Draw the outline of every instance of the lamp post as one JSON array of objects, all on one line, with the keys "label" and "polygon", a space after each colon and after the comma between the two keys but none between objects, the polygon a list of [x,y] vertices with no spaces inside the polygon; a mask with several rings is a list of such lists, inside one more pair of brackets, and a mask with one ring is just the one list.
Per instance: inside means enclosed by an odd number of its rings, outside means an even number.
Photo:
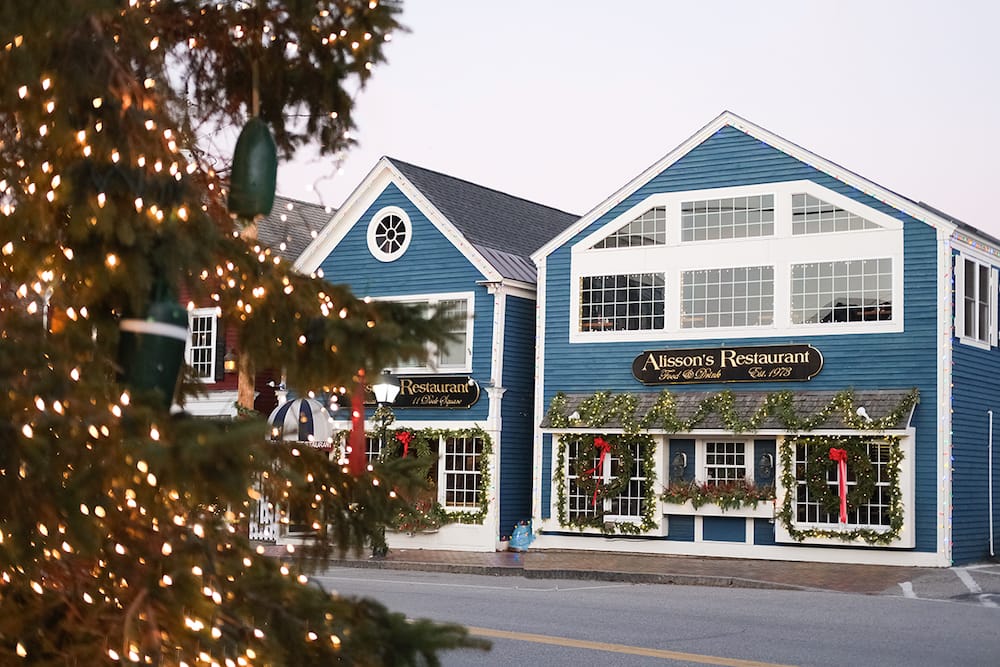
[{"label": "lamp post", "polygon": [[[385,450],[387,445],[386,440],[387,428],[392,419],[390,414],[386,414],[394,403],[400,390],[399,380],[386,368],[372,387],[372,391],[375,397],[377,405],[377,412],[379,416],[379,446],[380,452]],[[372,558],[382,558],[387,554],[388,549],[385,537],[385,525],[379,525],[372,540]]]}]

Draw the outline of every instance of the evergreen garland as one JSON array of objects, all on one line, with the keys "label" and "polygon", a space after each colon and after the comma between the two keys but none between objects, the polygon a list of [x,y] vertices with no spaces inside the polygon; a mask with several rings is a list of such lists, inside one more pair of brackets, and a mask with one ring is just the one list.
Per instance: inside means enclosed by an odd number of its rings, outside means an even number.
[{"label": "evergreen garland", "polygon": [[400,428],[392,431],[386,442],[380,455],[380,460],[385,461],[402,456],[403,446],[396,436],[406,431],[412,435],[409,447],[410,454],[418,458],[438,457],[440,439],[454,438],[479,439],[484,443],[479,458],[479,488],[477,493],[478,509],[466,511],[451,511],[444,508],[437,499],[437,480],[428,478],[428,483],[433,491],[433,502],[426,508],[418,508],[427,521],[423,523],[414,522],[417,517],[411,516],[405,517],[397,528],[413,532],[433,529],[447,523],[482,524],[489,512],[491,483],[490,463],[493,452],[492,439],[482,428],[474,427],[463,429],[437,429],[433,428],[417,429]]},{"label": "evergreen garland", "polygon": [[[599,429],[616,420],[627,436],[637,436],[642,430],[658,429],[668,433],[686,433],[695,429],[713,413],[719,415],[726,429],[735,433],[754,432],[770,417],[792,432],[811,431],[836,413],[848,427],[858,430],[879,431],[895,427],[913,408],[919,400],[918,389],[912,388],[891,411],[876,420],[858,416],[853,389],[849,388],[836,393],[830,401],[814,414],[800,415],[794,408],[794,392],[783,390],[767,394],[761,406],[748,416],[740,416],[735,409],[735,394],[728,389],[704,398],[689,419],[678,418],[675,394],[664,389],[646,414],[637,415],[638,399],[635,395],[598,391],[581,401],[574,414],[568,415],[567,395],[560,391],[552,397],[547,415],[551,427],[557,429],[576,428]],[[885,469],[890,489],[889,530],[858,529],[796,529],[793,524],[793,498],[796,481],[792,463],[793,440],[785,440],[780,447],[781,480],[786,491],[782,506],[776,515],[791,536],[798,541],[812,537],[832,537],[846,542],[863,540],[871,544],[888,544],[897,539],[902,528],[904,512],[899,483],[899,465],[903,457],[898,436],[882,436],[890,445],[890,456]],[[869,499],[874,488],[873,467],[859,436],[809,438],[809,443],[825,456],[831,446],[847,448],[857,482],[848,498],[848,505],[855,508]],[[727,509],[760,502],[754,494],[737,491],[709,496],[695,488],[682,488],[671,485],[660,498],[667,502],[713,502]],[[563,525],[579,527],[605,527],[600,510],[596,517],[567,519],[566,462],[566,443],[560,440],[557,450],[555,476],[558,514]],[[830,493],[826,480],[829,462],[816,453],[810,467],[815,477],[807,482],[824,508],[839,506],[839,498]],[[649,483],[642,525],[617,523],[619,532],[640,533],[654,527],[652,487]],[[652,438],[644,448],[643,466],[648,479],[652,480]]]},{"label": "evergreen garland", "polygon": [[727,389],[704,398],[689,419],[678,418],[675,394],[668,390],[661,391],[652,407],[644,415],[637,415],[638,397],[630,393],[617,394],[607,391],[599,391],[581,401],[572,419],[567,413],[567,399],[564,393],[558,392],[549,403],[548,418],[552,428],[577,428],[600,429],[617,420],[625,433],[638,433],[644,430],[657,429],[669,433],[686,433],[696,428],[713,413],[719,415],[726,429],[736,433],[755,432],[766,419],[773,418],[787,430],[794,432],[810,431],[824,423],[836,413],[849,428],[860,430],[883,430],[894,427],[919,401],[919,393],[914,387],[890,412],[878,419],[868,420],[858,415],[853,389],[849,388],[838,392],[823,408],[811,415],[799,415],[794,406],[794,393],[787,390],[768,393],[760,407],[747,417],[738,414],[735,407],[735,394]]},{"label": "evergreen garland", "polygon": [[[884,470],[890,487],[889,525],[888,530],[865,528],[846,529],[842,528],[819,528],[799,529],[794,526],[794,496],[797,482],[793,464],[793,450],[797,442],[827,453],[830,447],[846,448],[850,454],[857,445],[851,441],[862,439],[852,436],[815,436],[782,442],[780,448],[781,478],[785,493],[782,505],[776,516],[791,537],[799,541],[809,538],[832,538],[847,542],[862,540],[870,544],[888,545],[898,538],[904,522],[904,509],[899,483],[900,465],[903,455],[899,437],[893,436],[882,436],[890,446],[889,458]],[[871,484],[874,489],[874,480]]]}]

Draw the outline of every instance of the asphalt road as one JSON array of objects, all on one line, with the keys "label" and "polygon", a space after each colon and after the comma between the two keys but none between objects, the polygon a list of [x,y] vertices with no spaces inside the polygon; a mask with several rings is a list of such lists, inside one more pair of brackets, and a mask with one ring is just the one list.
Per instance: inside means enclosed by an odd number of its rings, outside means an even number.
[{"label": "asphalt road", "polygon": [[460,623],[495,642],[492,652],[451,652],[441,656],[448,667],[484,665],[664,665],[724,665],[738,667],[772,667],[783,665],[911,667],[918,666],[994,666],[1000,664],[1000,609],[971,594],[954,599],[909,598],[904,590],[898,595],[874,595],[555,580],[335,567],[313,576],[318,583],[341,594],[369,596],[406,615]]}]

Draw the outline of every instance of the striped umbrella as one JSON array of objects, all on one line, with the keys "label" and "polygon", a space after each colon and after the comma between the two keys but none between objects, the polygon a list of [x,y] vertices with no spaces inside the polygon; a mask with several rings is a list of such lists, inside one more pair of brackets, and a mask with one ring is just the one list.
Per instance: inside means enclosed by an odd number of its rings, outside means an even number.
[{"label": "striped umbrella", "polygon": [[271,441],[284,441],[301,442],[325,449],[331,449],[332,421],[327,411],[320,402],[309,398],[299,398],[287,402],[274,409],[267,420],[271,427],[270,436]]}]

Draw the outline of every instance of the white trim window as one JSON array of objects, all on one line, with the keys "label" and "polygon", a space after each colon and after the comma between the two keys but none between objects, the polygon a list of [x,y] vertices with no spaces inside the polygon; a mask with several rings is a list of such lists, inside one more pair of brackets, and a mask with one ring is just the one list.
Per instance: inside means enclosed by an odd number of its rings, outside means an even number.
[{"label": "white trim window", "polygon": [[754,266],[686,271],[681,274],[682,311],[681,328],[706,328],[771,325],[773,321],[774,301],[774,268],[770,266]]},{"label": "white trim window", "polygon": [[593,249],[618,248],[657,245],[665,245],[667,222],[665,206],[652,208],[595,244]]},{"label": "white trim window", "polygon": [[198,379],[204,382],[215,382],[216,378],[218,347],[219,319],[215,308],[202,308],[189,311],[189,336],[186,348],[186,361],[193,370]]},{"label": "white trim window", "polygon": [[[848,509],[846,526],[852,528],[890,528],[891,488],[886,471],[890,454],[890,444],[884,441],[873,439],[866,443],[866,451],[873,470],[871,474],[874,478],[874,487],[867,502],[859,503],[857,507]],[[808,481],[810,474],[811,457],[808,450],[819,445],[807,445],[797,441],[794,448],[795,487],[793,505],[793,521],[800,529],[804,524],[813,527],[823,526],[831,528],[839,528],[839,510],[824,507],[811,493]],[[826,492],[828,497],[839,497],[839,481],[837,467],[826,466]],[[846,485],[848,497],[858,484],[856,470],[848,463]]]},{"label": "white trim window", "polygon": [[593,489],[588,493],[578,482],[577,471],[583,466],[587,470],[594,470],[599,484],[607,485],[618,479],[621,473],[621,466],[625,463],[622,458],[609,453],[602,464],[592,436],[565,436],[566,440],[566,506],[567,520],[594,518],[600,514],[607,521],[639,521],[643,518],[646,488],[649,481],[643,468],[643,443],[634,441],[631,445],[632,469],[629,474],[628,481],[622,490],[614,497],[599,499],[600,507],[595,506]]},{"label": "white trim window", "polygon": [[744,441],[723,440],[711,440],[703,443],[704,457],[704,464],[703,468],[705,484],[710,486],[721,485],[752,479],[753,475],[752,468],[753,445]]},{"label": "white trim window", "polygon": [[663,329],[665,325],[665,282],[663,273],[584,276],[580,278],[580,326],[582,331],[626,330],[630,331]]},{"label": "white trim window", "polygon": [[461,509],[476,508],[480,506],[480,495],[482,478],[480,464],[484,446],[483,439],[478,437],[445,437],[443,444],[443,453],[439,484],[443,494],[442,504],[448,509]]},{"label": "white trim window", "polygon": [[809,234],[825,234],[839,232],[875,229],[880,228],[876,224],[862,217],[819,198],[806,193],[794,193],[792,197],[792,235]]},{"label": "white trim window", "polygon": [[956,304],[955,324],[956,334],[963,343],[985,348],[997,345],[997,269],[978,259],[968,255],[961,254],[956,256],[955,278]]},{"label": "white trim window", "polygon": [[[902,221],[852,198],[811,181],[792,181],[692,191],[653,193],[605,221],[571,245],[569,335],[571,343],[698,340],[714,330],[725,329],[725,336],[751,338],[903,332],[904,241]],[[633,224],[652,211],[664,211],[665,244],[639,241]],[[618,281],[656,275],[655,307],[630,297]]]},{"label": "white trim window", "polygon": [[844,260],[791,265],[791,316],[793,324],[820,324],[825,325],[837,323],[891,321],[893,316],[893,267],[891,258],[874,258],[870,259]]},{"label": "white trim window", "polygon": [[399,207],[391,206],[379,210],[370,220],[367,229],[367,242],[369,250],[374,257],[380,261],[389,263],[398,259],[406,252],[412,240],[413,232],[412,226],[409,216]]},{"label": "white trim window", "polygon": [[444,371],[470,371],[472,363],[474,296],[471,292],[431,295],[418,295],[390,299],[394,301],[416,305],[422,305],[428,317],[438,314],[450,316],[452,327],[449,331],[456,339],[439,346],[429,345],[427,351],[427,361],[418,359],[402,360],[396,370],[433,372]]},{"label": "white trim window", "polygon": [[754,237],[766,237],[774,234],[775,211],[773,194],[730,197],[682,202],[681,207],[681,238],[683,242]]}]

